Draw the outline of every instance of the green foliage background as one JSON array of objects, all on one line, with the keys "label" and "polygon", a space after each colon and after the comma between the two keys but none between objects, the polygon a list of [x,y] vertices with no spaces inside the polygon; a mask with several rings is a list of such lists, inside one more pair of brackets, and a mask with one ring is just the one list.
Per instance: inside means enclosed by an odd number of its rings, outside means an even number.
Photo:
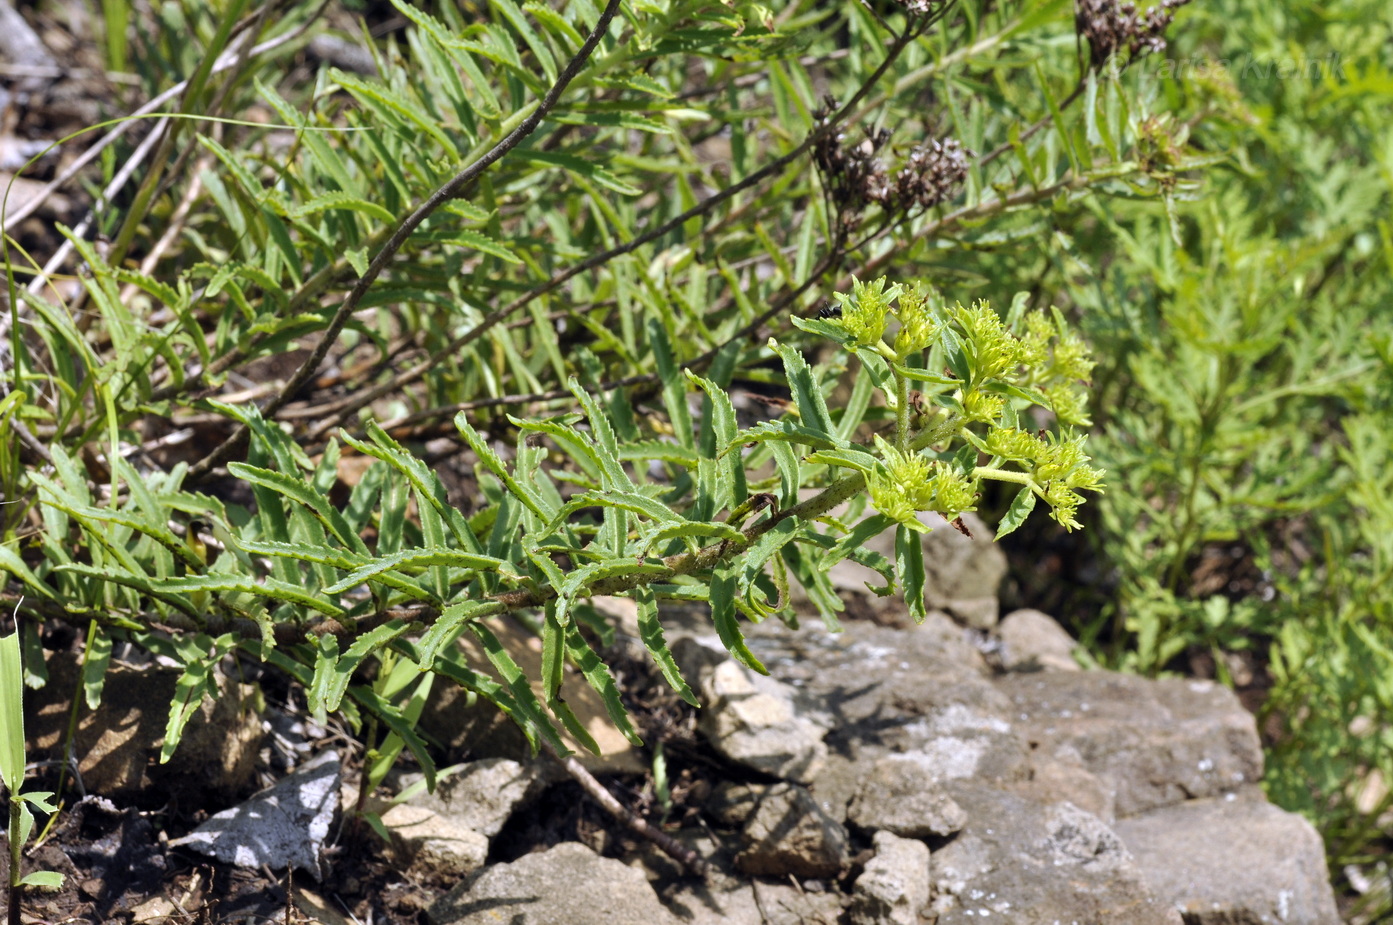
[{"label": "green foliage background", "polygon": [[[1337,870],[1383,856],[1393,768],[1393,476],[1389,475],[1393,355],[1386,308],[1393,271],[1393,12],[1371,0],[1256,5],[1200,0],[1181,10],[1164,54],[1122,55],[1094,70],[1066,2],[926,4],[928,20],[892,4],[627,2],[553,108],[537,107],[602,13],[594,3],[396,6],[411,26],[372,47],[380,77],[283,65],[307,42],[310,5],[283,3],[272,18],[239,1],[158,5],[154,19],[105,3],[130,21],[127,44],[108,41],[108,65],[139,71],[144,100],[187,77],[167,139],[146,152],[139,175],[70,242],[86,273],[76,295],[41,286],[20,299],[33,262],[12,246],[6,395],[0,405],[4,604],[21,615],[34,668],[40,620],[72,620],[88,632],[85,699],[97,703],[113,639],[130,638],[187,666],[167,748],[225,654],[241,646],[303,680],[317,710],[345,709],[387,765],[404,746],[428,758],[413,726],[437,673],[496,701],[544,738],[553,719],[571,726],[558,688],[567,661],[615,703],[613,684],[564,608],[548,607],[537,628],[547,642],[546,711],[505,657],[488,677],[436,658],[466,626],[487,636],[478,595],[551,593],[603,639],[606,628],[581,599],[604,582],[644,598],[629,528],[694,557],[761,516],[741,503],[766,491],[782,510],[855,470],[881,489],[880,518],[764,540],[759,568],[738,576],[702,559],[695,583],[663,593],[714,600],[726,642],[739,652],[736,611],[757,619],[779,610],[788,573],[810,586],[830,620],[837,602],[818,591],[818,546],[845,552],[874,528],[908,532],[883,487],[912,441],[880,448],[870,431],[932,428],[908,417],[911,379],[938,414],[996,427],[1089,424],[1108,490],[1080,512],[1096,578],[1058,606],[1102,664],[1144,672],[1187,670],[1203,655],[1227,681],[1239,664],[1259,678],[1272,798],[1318,822]],[[891,375],[816,316],[825,299],[878,276],[927,280],[949,296],[939,320],[976,344],[951,306],[989,299],[1011,321],[1057,306],[1061,344],[1078,332],[1096,357],[1089,409],[1015,368],[990,405],[970,407],[957,389],[981,372],[981,355],[944,341]],[[917,144],[956,142],[967,153],[943,200],[905,205],[812,169],[819,138],[895,182]],[[538,129],[443,199],[388,260],[374,261],[412,210],[540,111]],[[1007,457],[965,423],[954,445],[912,445],[937,472],[964,478]],[[790,411],[755,438],[736,428],[730,392],[792,389]],[[220,450],[190,458],[144,450],[165,418],[203,428]],[[472,497],[451,496],[432,464],[468,446]],[[257,370],[276,357],[303,373],[290,388],[265,387]],[[218,56],[250,34],[274,47],[214,69]],[[350,488],[339,477],[346,452],[381,460]],[[1028,491],[981,502],[1019,525]],[[108,182],[133,150],[121,139],[99,161]],[[914,582],[908,539],[886,576]],[[214,555],[186,540],[192,522],[210,524]],[[1040,520],[1025,522],[1026,543],[1045,543]],[[659,632],[645,640],[672,677]],[[327,333],[324,363],[303,356]],[[963,509],[922,495],[911,506]],[[586,544],[613,554],[586,563]]]}]

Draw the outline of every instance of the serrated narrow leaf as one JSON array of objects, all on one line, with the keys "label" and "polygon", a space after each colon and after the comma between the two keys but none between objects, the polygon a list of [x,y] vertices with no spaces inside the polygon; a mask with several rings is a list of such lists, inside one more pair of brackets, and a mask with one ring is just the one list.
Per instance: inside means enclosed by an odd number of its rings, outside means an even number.
[{"label": "serrated narrow leaf", "polygon": [[247,577],[222,574],[201,575],[148,581],[148,585],[153,589],[166,592],[185,593],[200,591],[215,593],[239,593],[268,597],[305,607],[332,616],[343,614],[343,608],[313,593],[307,592],[299,585],[268,577],[259,582]]},{"label": "serrated narrow leaf", "polygon": [[212,667],[237,646],[237,640],[232,634],[226,634],[214,640],[201,634],[191,639],[175,640],[173,644],[185,661],[184,670],[176,682],[175,694],[171,703],[159,760],[162,765],[167,762],[176,749],[185,727],[210,691],[217,690]]},{"label": "serrated narrow leaf", "polygon": [[[538,729],[551,729],[555,737],[554,729],[524,674],[494,633],[480,621],[472,621],[466,625],[481,644],[486,657],[494,667],[520,713]],[[571,751],[561,745],[560,752],[563,756]],[[561,744],[557,738],[553,744]]]},{"label": "serrated narrow leaf", "polygon": [[895,372],[907,379],[924,382],[936,385],[956,387],[962,385],[958,379],[935,375],[921,368],[910,367],[900,364],[891,364]]},{"label": "serrated narrow leaf", "polygon": [[790,345],[770,341],[782,358],[789,385],[803,426],[816,433],[824,435],[835,444],[839,442],[824,399],[811,369],[799,350]]},{"label": "serrated narrow leaf", "polygon": [[459,229],[454,231],[441,243],[450,243],[473,249],[513,264],[522,264],[522,259],[515,252],[500,242],[480,232],[466,229]]},{"label": "serrated narrow leaf", "polygon": [[424,671],[429,669],[445,646],[454,641],[461,633],[466,622],[478,618],[497,609],[497,605],[492,602],[476,601],[465,601],[447,606],[421,637],[417,645],[418,656],[415,660],[418,664],[419,670]]},{"label": "serrated narrow leaf", "polygon": [[400,94],[376,81],[358,77],[336,68],[330,68],[330,78],[361,103],[393,122],[408,123],[433,140],[451,160],[458,160],[460,156],[458,150],[447,135],[425,109],[415,106]]},{"label": "serrated narrow leaf", "polygon": [[652,134],[667,135],[672,133],[672,128],[665,123],[633,113],[620,111],[600,112],[589,110],[574,110],[553,113],[551,119],[559,123],[587,126],[620,128]]},{"label": "serrated narrow leaf", "polygon": [[506,488],[535,514],[545,520],[550,518],[552,513],[535,492],[519,483],[482,436],[478,434],[468,420],[466,412],[461,411],[455,416],[454,421],[456,427],[484,466],[504,484]]},{"label": "serrated narrow leaf", "polygon": [[749,443],[779,441],[804,445],[826,450],[846,449],[847,443],[834,433],[821,431],[790,420],[774,420],[763,422],[738,433],[727,449]]},{"label": "serrated narrow leaf", "polygon": [[347,651],[335,661],[322,680],[317,664],[310,699],[311,709],[315,707],[314,692],[318,691],[320,708],[327,711],[337,710],[354,674],[367,656],[389,644],[396,638],[410,629],[410,624],[403,620],[392,620],[357,637]]},{"label": "serrated narrow leaf", "polygon": [[451,566],[463,569],[497,571],[507,564],[503,560],[490,556],[449,548],[412,548],[375,559],[354,570],[332,586],[324,589],[325,594],[338,594],[394,569],[408,569],[432,566]]},{"label": "serrated narrow leaf", "polygon": [[112,652],[112,640],[109,633],[102,627],[94,623],[91,627],[83,655],[82,675],[85,700],[89,710],[96,710],[100,705],[105,678]]},{"label": "serrated narrow leaf", "polygon": [[639,462],[658,461],[671,463],[689,468],[695,467],[701,456],[693,449],[669,441],[649,440],[622,444],[619,449],[619,457],[621,461]]},{"label": "serrated narrow leaf", "polygon": [[828,465],[851,469],[866,475],[874,471],[878,460],[873,454],[857,449],[832,449],[830,450],[818,450],[807,457],[805,461],[811,464],[819,464]]},{"label": "serrated narrow leaf", "polygon": [[641,586],[631,594],[637,605],[637,616],[641,640],[669,684],[682,699],[693,706],[699,706],[699,701],[682,675],[667,644],[654,592],[647,586]]},{"label": "serrated narrow leaf", "polygon": [[642,190],[623,181],[610,172],[578,156],[562,152],[529,150],[518,155],[524,159],[549,166],[560,167],[587,179],[602,187],[627,196],[638,196]]},{"label": "serrated narrow leaf", "polygon": [[400,738],[420,766],[429,790],[435,788],[436,768],[427,745],[416,731],[415,724],[407,720],[396,706],[384,700],[371,688],[361,685],[354,685],[348,692],[350,697],[371,711],[389,730]]},{"label": "serrated narrow leaf", "polygon": [[923,559],[924,553],[919,533],[901,524],[896,527],[895,542],[896,568],[909,614],[920,624],[928,616],[925,604],[925,568]]},{"label": "serrated narrow leaf", "polygon": [[1001,521],[995,536],[996,541],[1020,528],[1036,505],[1036,495],[1032,488],[1025,486],[1018,492]]},{"label": "serrated narrow leaf", "polygon": [[661,384],[664,403],[667,410],[674,437],[683,446],[692,447],[695,442],[687,400],[687,380],[677,362],[667,332],[658,318],[651,318],[648,325],[649,343]]},{"label": "serrated narrow leaf", "polygon": [[593,689],[600,695],[610,719],[632,745],[641,747],[643,742],[635,729],[621,700],[617,684],[605,663],[584,638],[576,624],[572,623],[565,630],[565,640],[569,657]]},{"label": "serrated narrow leaf", "polygon": [[277,471],[237,462],[229,462],[228,469],[231,474],[250,483],[270,489],[305,506],[314,514],[345,547],[359,553],[366,554],[367,548],[363,541],[348,525],[339,509],[324,495],[306,480]]},{"label": "serrated narrow leaf", "polygon": [[789,443],[778,441],[773,441],[767,444],[771,449],[781,484],[780,505],[786,508],[798,504],[798,493],[801,486],[801,468],[799,456]]},{"label": "serrated narrow leaf", "polygon": [[644,555],[655,546],[669,540],[685,538],[734,542],[742,542],[745,536],[739,529],[729,524],[718,522],[685,521],[685,522],[660,524],[652,528],[630,546],[635,555]]},{"label": "serrated narrow leaf", "polygon": [[584,389],[575,377],[569,377],[567,387],[580,403],[594,437],[593,444],[604,474],[605,487],[615,489],[629,489],[634,486],[619,460],[619,446],[617,437],[604,411],[589,392]]},{"label": "serrated narrow leaf", "polygon": [[769,671],[749,649],[739,628],[736,602],[737,596],[737,577],[734,566],[722,566],[715,570],[710,583],[709,596],[713,621],[721,642],[736,660],[757,673],[767,675]]},{"label": "serrated narrow leaf", "polygon": [[870,539],[879,535],[897,522],[886,514],[875,514],[864,519],[842,538],[834,543],[820,560],[820,566],[825,571],[851,555],[853,551],[863,548]]},{"label": "serrated narrow leaf", "polygon": [[564,639],[565,629],[557,615],[557,601],[549,601],[544,610],[542,632],[541,682],[543,699],[555,710],[554,703],[562,684],[566,649]]},{"label": "serrated narrow leaf", "polygon": [[380,205],[357,197],[349,193],[340,191],[333,191],[318,195],[300,204],[290,211],[289,217],[296,220],[328,210],[342,210],[358,212],[384,222],[393,222],[396,216]]}]

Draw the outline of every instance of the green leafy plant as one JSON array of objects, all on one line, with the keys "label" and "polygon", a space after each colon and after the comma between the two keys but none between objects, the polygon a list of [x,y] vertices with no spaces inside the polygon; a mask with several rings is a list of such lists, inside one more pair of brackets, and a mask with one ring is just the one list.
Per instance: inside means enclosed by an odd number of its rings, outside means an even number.
[{"label": "green leafy plant", "polygon": [[[1334,880],[1387,856],[1388,786],[1393,770],[1388,558],[1390,360],[1386,318],[1391,280],[1389,127],[1393,118],[1386,10],[1359,0],[1315,8],[1293,4],[1265,7],[1211,0],[1188,8],[1166,58],[1149,58],[1117,77],[1138,109],[1151,109],[1137,156],[1162,168],[1178,141],[1228,156],[1197,185],[1193,173],[1171,171],[1163,202],[1090,202],[1087,217],[1059,219],[1068,247],[1036,265],[1038,298],[1060,305],[1095,352],[1092,452],[1109,472],[1109,486],[1069,559],[1091,563],[1070,599],[1058,578],[1035,599],[1073,623],[1100,664],[1131,671],[1202,673],[1234,685],[1257,715],[1267,752],[1266,789],[1275,803],[1307,815],[1325,835]],[[1021,271],[1019,254],[978,254],[967,256],[961,272],[1000,280]]]},{"label": "green leafy plant", "polygon": [[8,922],[20,921],[20,903],[25,887],[56,889],[61,887],[64,879],[61,873],[41,870],[22,875],[22,856],[34,826],[34,810],[50,815],[57,812],[52,792],[22,790],[25,771],[25,746],[23,712],[23,685],[19,633],[13,632],[0,638],[0,780],[5,784],[9,805],[7,838],[9,850]]},{"label": "green leafy plant", "polygon": [[[94,618],[104,629],[180,659],[187,666],[165,736],[165,756],[177,746],[189,708],[214,690],[213,665],[235,648],[280,667],[304,684],[312,713],[364,709],[391,732],[370,775],[378,779],[405,745],[431,774],[431,759],[414,727],[434,672],[497,704],[522,725],[531,740],[566,753],[553,721],[591,748],[597,748],[560,693],[568,661],[603,698],[616,725],[636,740],[615,683],[581,628],[609,635],[582,603],[593,594],[630,594],[638,604],[644,643],[678,693],[693,698],[664,643],[656,603],[665,598],[708,601],[720,639],[756,672],[765,670],[744,644],[738,619],[790,618],[789,576],[804,584],[832,628],[843,605],[832,591],[826,571],[846,557],[868,564],[905,593],[912,615],[925,617],[920,511],[953,517],[974,509],[981,481],[997,480],[1022,486],[1002,532],[1016,528],[1040,497],[1060,523],[1073,527],[1082,491],[1099,489],[1101,473],[1087,464],[1082,435],[1044,439],[1022,428],[1022,416],[1034,406],[1081,423],[1088,358],[1061,318],[1016,311],[1017,337],[987,304],[948,306],[928,287],[887,286],[881,279],[843,297],[841,318],[796,323],[841,343],[862,365],[847,406],[834,415],[822,393],[837,367],[812,367],[795,348],[771,342],[794,394],[789,415],[739,430],[730,396],[717,381],[678,371],[670,356],[659,356],[669,420],[687,422],[668,442],[646,439],[634,425],[623,391],[595,397],[571,380],[582,414],[512,421],[521,436],[510,466],[462,412],[454,422],[474,454],[487,503],[467,518],[448,503],[441,478],[379,428],[370,425],[367,441],[343,434],[346,445],[375,460],[342,510],[318,487],[338,455],[334,442],[314,467],[283,432],[236,408],[255,436],[247,462],[229,466],[259,497],[254,518],[238,525],[212,500],[174,487],[130,482],[130,503],[119,512],[95,507],[79,497],[85,482],[40,479],[46,505],[101,538],[116,524],[133,542],[100,544],[113,555],[85,564],[58,553],[55,574],[95,578],[120,589]],[[533,608],[542,610],[543,706],[488,624],[489,618]],[[226,542],[221,555],[205,563],[163,525],[176,508],[194,513]],[[496,673],[490,679],[465,666],[454,641],[467,632],[484,648]],[[897,532],[894,564],[862,548],[865,540],[892,527]],[[368,659],[382,663],[373,684],[353,683]],[[859,444],[855,436],[885,417],[889,430]],[[859,520],[860,506],[833,511],[853,498],[868,499],[875,512]],[[693,426],[687,401],[693,389],[703,396],[699,421]],[[573,465],[556,471],[543,464],[549,447]],[[150,625],[182,629],[187,635],[165,637]],[[405,516],[414,501],[418,526]]]}]

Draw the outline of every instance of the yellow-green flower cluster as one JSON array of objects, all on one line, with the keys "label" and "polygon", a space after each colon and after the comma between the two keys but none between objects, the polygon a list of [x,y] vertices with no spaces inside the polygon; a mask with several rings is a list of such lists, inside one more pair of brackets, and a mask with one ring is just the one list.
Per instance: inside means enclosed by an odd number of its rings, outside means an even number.
[{"label": "yellow-green flower cluster", "polygon": [[1004,410],[1005,404],[1004,396],[979,389],[971,389],[962,398],[963,416],[964,422],[992,422],[998,419]]},{"label": "yellow-green flower cluster", "polygon": [[940,301],[937,292],[921,283],[916,283],[900,294],[897,309],[900,328],[895,337],[894,352],[900,360],[924,350],[938,338],[942,328],[938,308],[934,303]]},{"label": "yellow-green flower cluster", "polygon": [[1041,390],[1048,400],[1049,404],[1059,422],[1067,426],[1087,427],[1092,423],[1088,413],[1086,391],[1081,387],[1071,382],[1061,382],[1046,387]]},{"label": "yellow-green flower cluster", "polygon": [[1018,368],[1023,360],[1022,343],[1005,328],[997,314],[986,301],[978,301],[967,309],[960,304],[955,307],[954,318],[966,334],[969,346],[974,356],[974,375],[977,382],[1004,377]]},{"label": "yellow-green flower cluster", "polygon": [[1085,437],[1081,435],[1056,439],[1053,435],[1047,440],[1019,430],[1008,428],[997,428],[988,433],[984,442],[989,452],[1021,464],[1031,478],[1033,488],[1051,507],[1051,517],[1070,530],[1081,527],[1074,516],[1084,500],[1079,491],[1101,491],[1104,472],[1087,464],[1090,458],[1083,453]]},{"label": "yellow-green flower cluster", "polygon": [[1036,386],[1049,400],[1050,407],[1061,423],[1071,426],[1087,426],[1091,423],[1087,411],[1087,393],[1078,383],[1088,380],[1095,364],[1086,345],[1065,324],[1058,314],[1052,319],[1043,313],[1036,312],[1026,317],[1026,332],[1022,339],[1022,364],[1028,372],[1021,384]]},{"label": "yellow-green flower cluster", "polygon": [[952,466],[916,453],[902,453],[877,436],[877,442],[885,461],[871,472],[868,482],[872,503],[882,513],[918,532],[928,532],[928,528],[918,518],[919,511],[935,511],[951,519],[964,511],[973,510],[978,492],[978,481],[965,475]]},{"label": "yellow-green flower cluster", "polygon": [[872,347],[880,343],[885,331],[891,304],[901,295],[902,287],[898,284],[886,288],[887,279],[883,278],[866,283],[853,278],[853,291],[849,294],[839,293],[834,296],[841,309],[841,316],[838,323],[853,339],[857,346]]}]

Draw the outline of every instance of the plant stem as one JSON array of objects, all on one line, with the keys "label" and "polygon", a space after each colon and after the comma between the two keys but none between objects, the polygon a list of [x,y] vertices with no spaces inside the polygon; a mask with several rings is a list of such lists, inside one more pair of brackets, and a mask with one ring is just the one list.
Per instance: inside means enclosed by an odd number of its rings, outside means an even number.
[{"label": "plant stem", "polygon": [[[619,0],[609,0],[589,36],[530,115],[486,153],[472,162],[434,192],[398,226],[339,307],[315,348],[279,393],[262,410],[262,415],[269,420],[312,378],[367,292],[413,233],[425,220],[486,170],[533,133],[548,113],[556,106],[569,84],[582,69],[619,10]],[[189,479],[202,479],[216,466],[222,463],[247,436],[249,428],[242,424],[220,446],[190,469]]]},{"label": "plant stem", "polygon": [[22,805],[18,798],[18,794],[11,792],[10,797],[8,838],[10,853],[10,867],[8,905],[8,925],[22,925],[20,910],[23,889],[21,884],[22,876],[21,870],[22,850],[23,846],[20,839]]}]

